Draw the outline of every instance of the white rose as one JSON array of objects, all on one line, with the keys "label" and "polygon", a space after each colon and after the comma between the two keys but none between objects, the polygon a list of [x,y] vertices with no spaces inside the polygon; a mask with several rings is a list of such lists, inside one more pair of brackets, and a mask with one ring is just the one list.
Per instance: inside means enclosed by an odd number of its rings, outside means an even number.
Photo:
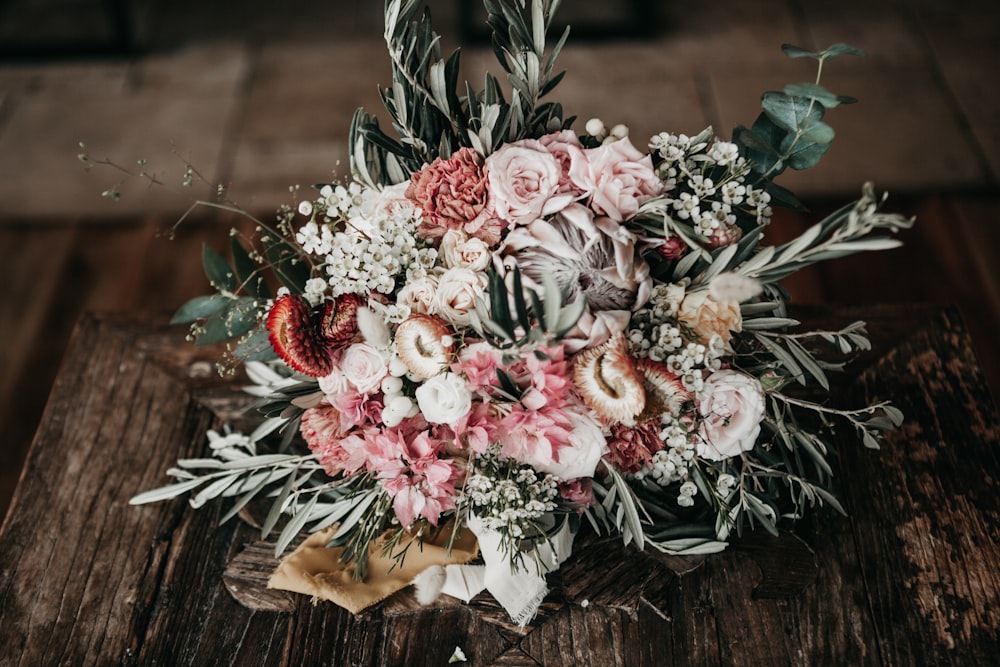
[{"label": "white rose", "polygon": [[718,461],[726,459],[752,449],[761,430],[761,423],[765,410],[765,397],[761,383],[755,378],[733,370],[722,370],[714,373],[705,380],[703,393],[704,399],[700,401],[698,407],[703,420],[698,429],[696,441],[696,452],[701,458]]},{"label": "white rose", "polygon": [[573,426],[570,438],[570,446],[558,448],[558,461],[526,461],[539,471],[550,473],[564,480],[593,477],[596,467],[607,450],[607,442],[601,426],[590,414],[571,410],[566,413]]},{"label": "white rose", "polygon": [[483,294],[487,286],[486,274],[463,268],[453,268],[447,270],[439,279],[435,296],[432,305],[432,313],[436,314],[449,323],[457,327],[464,327],[470,325],[469,311],[474,310],[476,298]]},{"label": "white rose", "polygon": [[472,402],[472,397],[466,386],[466,381],[456,374],[451,372],[445,372],[427,380],[418,387],[415,392],[418,407],[426,420],[431,423],[444,424],[454,424],[471,410]]},{"label": "white rose", "polygon": [[492,254],[488,245],[481,239],[474,237],[469,237],[464,231],[452,229],[447,231],[442,238],[439,249],[439,253],[445,266],[449,268],[466,268],[475,271],[484,271],[491,265]]},{"label": "white rose", "polygon": [[341,369],[346,379],[361,393],[369,393],[379,389],[382,380],[388,373],[388,355],[383,351],[364,343],[356,343],[346,349],[340,361]]}]

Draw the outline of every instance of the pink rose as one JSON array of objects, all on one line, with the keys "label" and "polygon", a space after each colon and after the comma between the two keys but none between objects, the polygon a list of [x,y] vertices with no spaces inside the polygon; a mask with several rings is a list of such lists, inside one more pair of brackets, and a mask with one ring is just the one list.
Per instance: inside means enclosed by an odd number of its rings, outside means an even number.
[{"label": "pink rose", "polygon": [[482,238],[484,234],[490,237],[497,236],[492,242],[499,240],[499,231],[487,221],[493,217],[488,202],[489,193],[480,155],[468,147],[456,151],[448,160],[438,158],[414,174],[406,190],[406,196],[422,210],[425,217],[417,233],[426,238],[438,238],[449,229],[463,229],[472,235]]},{"label": "pink rose", "polygon": [[573,130],[563,130],[558,132],[550,133],[539,138],[539,142],[555,157],[561,168],[560,180],[558,192],[563,193],[572,193],[575,199],[582,195],[573,182],[569,175],[570,166],[574,161],[582,158],[584,154],[584,147]]},{"label": "pink rose", "polygon": [[752,449],[761,430],[761,423],[765,410],[765,399],[762,386],[757,379],[734,370],[721,370],[710,375],[704,382],[704,399],[699,402],[698,407],[702,420],[697,432],[696,443],[696,452],[701,458],[718,461],[726,459]]},{"label": "pink rose", "polygon": [[388,373],[388,357],[384,352],[364,343],[356,343],[347,348],[340,360],[340,367],[344,376],[360,393],[367,394],[374,393]]},{"label": "pink rose", "polygon": [[572,201],[572,195],[558,194],[562,171],[559,162],[539,141],[529,139],[505,145],[486,159],[487,178],[492,201],[497,216],[512,224],[528,224],[539,218],[559,211]]},{"label": "pink rose", "polygon": [[650,156],[637,150],[626,137],[585,151],[585,159],[574,160],[570,168],[570,177],[579,189],[589,197],[591,207],[599,213],[608,216],[619,223],[634,216],[642,202],[662,192],[662,184],[655,174]]}]

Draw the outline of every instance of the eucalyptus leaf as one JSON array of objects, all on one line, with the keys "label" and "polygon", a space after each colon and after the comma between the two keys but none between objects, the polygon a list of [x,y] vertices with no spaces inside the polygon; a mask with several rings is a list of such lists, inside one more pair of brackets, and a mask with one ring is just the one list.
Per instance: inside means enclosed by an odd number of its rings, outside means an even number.
[{"label": "eucalyptus leaf", "polygon": [[202,254],[204,270],[209,280],[216,289],[233,293],[237,290],[238,284],[237,276],[226,260],[218,253],[207,244],[203,244],[203,249]]},{"label": "eucalyptus leaf", "polygon": [[222,294],[214,294],[195,297],[182,305],[170,320],[171,324],[187,323],[207,318],[217,313],[226,307],[233,298]]}]

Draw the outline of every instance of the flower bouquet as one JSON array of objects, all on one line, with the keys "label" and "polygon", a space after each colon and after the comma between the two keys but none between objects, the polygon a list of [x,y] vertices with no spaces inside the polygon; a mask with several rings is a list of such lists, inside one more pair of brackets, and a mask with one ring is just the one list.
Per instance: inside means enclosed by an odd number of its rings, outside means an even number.
[{"label": "flower bouquet", "polygon": [[[467,600],[485,587],[521,625],[531,620],[546,593],[545,576],[569,556],[578,530],[620,535],[626,545],[674,554],[711,554],[748,528],[775,532],[814,505],[840,506],[830,490],[828,425],[845,421],[869,448],[903,416],[887,403],[842,410],[807,398],[800,386],[829,388],[827,373],[843,364],[823,360],[818,351],[825,344],[842,355],[868,347],[863,322],[835,331],[800,331],[788,316],[782,278],[815,262],[899,245],[890,235],[911,222],[881,211],[872,189],[782,246],[762,243],[773,205],[797,206],[793,195],[773,182],[785,169],[811,168],[827,150],[835,133],[822,119],[826,109],[854,100],[828,92],[818,81],[826,60],[859,51],[842,43],[814,53],[786,45],[785,55],[817,61],[817,79],[763,94],[760,117],[724,141],[708,129],[693,137],[662,132],[636,148],[624,127],[592,120],[578,133],[558,103],[544,102],[563,76],[553,68],[568,31],[549,49],[545,37],[558,1],[485,0],[495,53],[510,85],[487,73],[482,91],[458,83],[459,53],[443,58],[428,15],[416,0],[387,0],[384,35],[393,71],[392,85],[381,91],[392,129],[359,109],[350,128],[350,180],[317,186],[313,196],[282,209],[273,225],[258,221],[256,236],[232,239],[232,263],[206,247],[204,267],[217,293],[191,300],[173,320],[190,324],[199,345],[231,341],[227,363],[243,362],[263,420],[253,433],[210,432],[211,457],[177,461],[171,485],[135,496],[137,505],[189,493],[193,507],[222,496],[234,500],[227,519],[255,500],[270,504],[263,535],[276,531],[278,556],[305,530],[313,535],[298,548],[326,554],[329,567],[349,572],[356,585],[378,591],[368,596],[297,585],[303,578],[280,568],[271,584],[327,597],[355,611],[416,580],[423,603],[445,592]],[[382,580],[393,569],[409,573],[387,587]]]}]

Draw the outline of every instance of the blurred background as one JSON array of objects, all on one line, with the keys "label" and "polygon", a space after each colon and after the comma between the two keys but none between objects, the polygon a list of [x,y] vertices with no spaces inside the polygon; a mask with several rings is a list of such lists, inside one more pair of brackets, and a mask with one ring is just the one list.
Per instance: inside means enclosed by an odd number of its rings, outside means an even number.
[{"label": "blurred background", "polygon": [[[83,311],[130,311],[163,323],[182,302],[209,289],[199,266],[202,242],[223,250],[234,215],[200,207],[172,235],[169,231],[196,199],[213,197],[213,184],[226,184],[229,196],[254,215],[267,216],[294,199],[288,188],[344,177],[348,126],[355,107],[380,110],[377,86],[390,82],[382,35],[382,3],[375,0],[212,1],[114,0],[0,0],[0,515],[4,514],[74,324]],[[778,182],[798,193],[811,213],[777,212],[769,238],[778,243],[856,196],[864,180],[891,194],[886,208],[919,218],[901,249],[857,257],[804,271],[788,284],[794,300],[806,304],[955,304],[962,310],[993,393],[1000,387],[1000,355],[994,346],[1000,326],[1000,94],[998,87],[1000,4],[994,0],[839,0],[704,0],[696,2],[641,0],[564,0],[559,21],[573,24],[573,34],[559,61],[569,73],[552,96],[583,124],[590,116],[628,125],[637,147],[658,131],[693,134],[710,124],[727,139],[735,125],[753,123],[763,91],[814,78],[814,61],[785,59],[779,48],[783,42],[817,50],[842,41],[865,49],[867,58],[836,58],[825,67],[823,83],[836,93],[860,98],[860,103],[831,110],[826,119],[838,132],[832,149],[814,170],[784,174]],[[498,70],[484,36],[481,11],[473,0],[429,1],[445,49],[462,46],[465,75],[480,88],[484,69]],[[205,179],[183,188],[186,161]],[[161,184],[130,176],[141,167]],[[77,158],[83,151],[92,159],[90,169]],[[104,191],[121,192],[120,200],[102,197]]]}]

